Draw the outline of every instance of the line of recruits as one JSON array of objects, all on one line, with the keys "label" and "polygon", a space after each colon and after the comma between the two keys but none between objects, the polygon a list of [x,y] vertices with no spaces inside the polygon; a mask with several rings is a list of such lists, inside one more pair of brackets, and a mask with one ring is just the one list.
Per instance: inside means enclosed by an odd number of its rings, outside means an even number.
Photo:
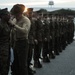
[{"label": "line of recruits", "polygon": [[[58,14],[40,14],[38,13],[34,14],[33,12],[33,8],[28,8],[28,10],[26,14],[30,20],[31,22],[31,26],[29,34],[29,46],[28,61],[28,66],[30,67],[31,64],[32,66],[31,59],[32,61],[32,57],[33,55],[34,63],[34,67],[37,68],[42,68],[42,64],[39,59],[40,59],[44,60],[42,61],[46,63],[47,61],[47,63],[50,62],[50,58],[54,59],[55,57],[55,55],[59,55],[61,51],[62,52],[64,49],[65,51],[66,46],[71,43],[73,42],[74,33],[74,29],[73,16],[66,15],[66,16]],[[33,70],[29,70],[34,72],[36,71]]]},{"label": "line of recruits", "polygon": [[[56,14],[48,14],[50,15],[46,14],[39,14],[38,11],[35,15],[33,12],[33,8],[29,8],[27,14],[27,15],[31,22],[31,26],[29,36],[29,47],[28,62],[28,66],[32,65],[31,64],[32,55],[33,55],[34,63],[34,67],[37,68],[41,68],[42,66],[42,65],[39,59],[42,58],[43,61],[44,62],[50,62],[50,58],[54,59],[55,57],[55,55],[59,55],[60,52],[62,52],[62,50],[65,50],[66,46],[71,43],[73,42],[74,32],[74,28],[73,17],[67,15],[67,16]],[[34,53],[33,51],[34,49]],[[42,53],[42,57],[41,56]]]},{"label": "line of recruits", "polygon": [[[23,14],[25,7],[23,4],[17,4],[13,6],[10,12],[11,12],[11,16],[7,9],[1,9],[0,12],[0,75],[8,75],[9,68],[10,56],[10,50],[11,46],[13,48],[14,56],[14,60],[11,66],[12,75],[34,75],[35,71],[36,72],[34,68],[31,68],[32,64],[35,68],[42,68],[42,64],[40,60],[39,59],[43,60],[43,62],[48,63],[49,63],[51,58],[54,59],[56,55],[58,55],[65,49],[67,45],[73,42],[74,32],[74,28],[73,17],[59,15],[53,14],[45,15],[47,14],[41,15],[39,13],[33,14],[33,8],[28,8],[28,11],[24,14]],[[34,61],[33,64],[32,62],[31,64],[32,56]]]}]

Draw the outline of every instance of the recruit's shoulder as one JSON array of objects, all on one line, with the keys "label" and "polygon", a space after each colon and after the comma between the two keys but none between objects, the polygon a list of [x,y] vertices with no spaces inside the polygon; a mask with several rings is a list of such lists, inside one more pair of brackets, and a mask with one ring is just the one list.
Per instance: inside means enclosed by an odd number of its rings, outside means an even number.
[{"label": "recruit's shoulder", "polygon": [[27,17],[23,15],[22,21],[26,23],[31,25],[31,23],[28,17]]}]

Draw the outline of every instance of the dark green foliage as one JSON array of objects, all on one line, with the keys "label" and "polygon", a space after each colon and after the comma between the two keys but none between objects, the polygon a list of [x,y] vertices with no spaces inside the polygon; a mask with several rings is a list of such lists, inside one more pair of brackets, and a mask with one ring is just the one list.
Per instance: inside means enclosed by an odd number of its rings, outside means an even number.
[{"label": "dark green foliage", "polygon": [[75,11],[70,9],[62,9],[54,11],[53,11],[50,13],[57,14],[68,15],[75,15]]}]

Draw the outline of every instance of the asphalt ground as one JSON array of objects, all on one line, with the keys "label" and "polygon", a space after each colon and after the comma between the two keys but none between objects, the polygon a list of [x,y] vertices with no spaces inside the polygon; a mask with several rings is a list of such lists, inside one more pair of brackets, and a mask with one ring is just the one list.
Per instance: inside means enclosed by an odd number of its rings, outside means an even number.
[{"label": "asphalt ground", "polygon": [[35,70],[37,71],[35,75],[75,75],[75,41],[72,41],[74,42],[70,44],[66,47],[65,51],[64,49],[62,53],[59,54],[61,55],[56,56],[56,58],[55,59],[51,59],[51,62],[49,63],[43,63],[42,61],[43,67],[44,68],[38,69]]}]

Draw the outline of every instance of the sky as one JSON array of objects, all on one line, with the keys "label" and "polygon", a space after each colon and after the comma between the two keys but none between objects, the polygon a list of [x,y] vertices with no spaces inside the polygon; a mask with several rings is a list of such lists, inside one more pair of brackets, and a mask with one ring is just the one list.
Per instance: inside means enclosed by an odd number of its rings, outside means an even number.
[{"label": "sky", "polygon": [[10,10],[14,4],[20,3],[25,5],[27,7],[50,7],[49,2],[49,1],[53,1],[54,3],[53,7],[56,8],[58,7],[63,8],[75,8],[75,0],[0,0],[0,8],[5,8],[6,7]]}]

